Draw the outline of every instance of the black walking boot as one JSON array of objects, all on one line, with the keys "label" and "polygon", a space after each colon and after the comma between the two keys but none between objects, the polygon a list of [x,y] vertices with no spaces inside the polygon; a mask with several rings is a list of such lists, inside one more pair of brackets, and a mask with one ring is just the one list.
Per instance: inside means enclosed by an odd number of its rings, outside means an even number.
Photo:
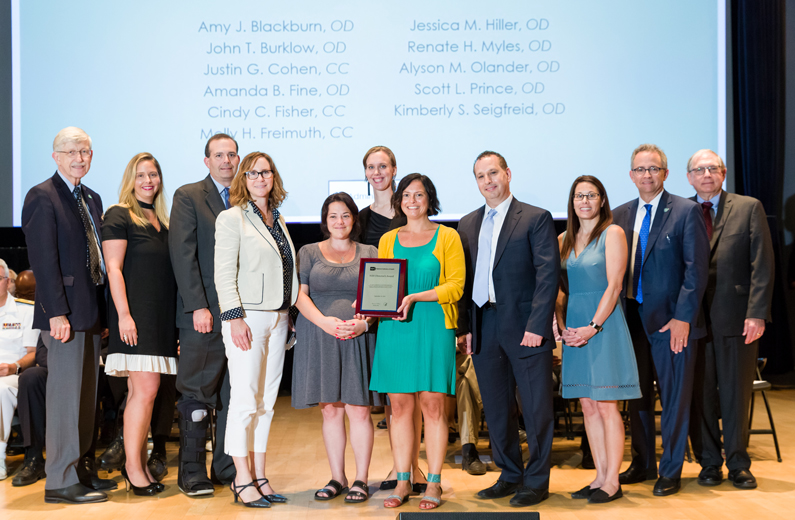
[{"label": "black walking boot", "polygon": [[197,496],[214,494],[214,487],[207,475],[206,460],[206,433],[210,422],[208,415],[201,421],[186,420],[180,414],[180,438],[178,484],[179,489],[188,496]]}]

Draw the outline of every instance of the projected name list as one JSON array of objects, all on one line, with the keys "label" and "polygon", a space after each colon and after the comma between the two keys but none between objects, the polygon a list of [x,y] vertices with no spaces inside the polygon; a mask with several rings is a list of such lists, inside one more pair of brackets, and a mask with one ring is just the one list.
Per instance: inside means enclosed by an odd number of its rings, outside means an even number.
[{"label": "projected name list", "polygon": [[196,136],[201,141],[221,131],[239,140],[301,140],[352,139],[375,118],[383,125],[395,120],[467,120],[523,119],[525,124],[542,125],[545,119],[566,116],[566,103],[555,96],[555,83],[563,66],[553,38],[554,19],[534,17],[517,19],[490,18],[411,20],[388,34],[355,19],[238,20],[225,23],[207,20],[195,27],[197,56],[203,65],[191,90],[203,112]]}]

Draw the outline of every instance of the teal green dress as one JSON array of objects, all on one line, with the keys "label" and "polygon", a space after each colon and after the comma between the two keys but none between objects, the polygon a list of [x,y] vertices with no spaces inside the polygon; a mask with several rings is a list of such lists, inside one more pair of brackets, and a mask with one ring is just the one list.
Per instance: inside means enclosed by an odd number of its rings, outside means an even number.
[{"label": "teal green dress", "polygon": [[[582,348],[563,345],[562,366],[562,396],[567,399],[580,398],[589,398],[596,401],[635,399],[641,397],[637,366],[629,330],[620,301],[603,325],[603,331],[593,336]],[[588,325],[593,318],[603,295],[608,286],[605,255],[606,229],[597,240],[592,242],[576,257],[574,251],[562,263],[563,272],[567,274],[569,291],[566,326],[575,328]]]},{"label": "teal green dress", "polygon": [[[454,395],[456,378],[455,357],[455,329],[446,329],[444,312],[438,302],[415,302],[405,322],[382,317],[378,327],[374,362],[369,390],[384,393],[410,393],[422,391],[429,391]],[[441,264],[433,254],[439,232],[438,228],[429,244],[416,247],[405,247],[400,244],[399,236],[395,239],[394,258],[407,259],[407,295],[432,289],[439,285]]]}]

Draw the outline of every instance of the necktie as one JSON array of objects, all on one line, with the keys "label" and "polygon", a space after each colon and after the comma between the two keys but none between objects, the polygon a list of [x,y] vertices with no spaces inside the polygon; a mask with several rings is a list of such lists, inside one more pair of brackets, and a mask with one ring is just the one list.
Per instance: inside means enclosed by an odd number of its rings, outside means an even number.
[{"label": "necktie", "polygon": [[80,186],[76,186],[73,192],[77,205],[79,214],[86,234],[87,242],[87,262],[86,264],[90,271],[93,283],[99,285],[102,280],[102,275],[100,263],[100,256],[99,249],[88,214],[88,211],[82,198]]},{"label": "necktie", "polygon": [[491,265],[491,248],[494,223],[494,217],[497,213],[495,209],[490,209],[486,219],[482,224],[479,237],[477,263],[475,272],[472,298],[474,303],[481,307],[489,301],[489,273]]},{"label": "necktie", "polygon": [[713,206],[712,202],[706,201],[701,203],[703,216],[704,216],[708,237],[711,240],[713,233],[713,225],[711,213],[711,209]]},{"label": "necktie", "polygon": [[229,189],[230,188],[226,187],[221,191],[221,195],[226,209],[230,209],[229,196]]},{"label": "necktie", "polygon": [[634,265],[633,282],[634,292],[636,300],[639,304],[643,304],[642,285],[642,265],[650,230],[652,204],[645,204],[646,214],[642,223],[639,235],[639,242],[636,251]]}]

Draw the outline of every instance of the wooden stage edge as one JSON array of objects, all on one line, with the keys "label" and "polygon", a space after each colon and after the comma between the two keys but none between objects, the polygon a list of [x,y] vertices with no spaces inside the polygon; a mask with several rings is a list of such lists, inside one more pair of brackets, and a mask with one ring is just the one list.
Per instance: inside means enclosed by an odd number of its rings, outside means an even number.
[{"label": "wooden stage edge", "polygon": [[[275,505],[269,510],[248,509],[234,503],[230,489],[217,488],[213,497],[193,499],[182,495],[176,485],[177,448],[169,443],[169,473],[165,480],[166,490],[156,498],[137,497],[124,491],[124,484],[118,471],[109,476],[119,482],[120,489],[109,493],[111,499],[106,503],[82,506],[45,504],[43,500],[44,481],[25,487],[12,487],[13,472],[22,464],[22,456],[7,458],[10,478],[0,483],[0,507],[3,519],[134,519],[139,520],[211,518],[218,519],[249,518],[277,515],[280,519],[395,518],[398,512],[418,512],[419,497],[415,497],[396,511],[384,509],[382,503],[388,492],[374,490],[391,468],[392,460],[386,431],[377,430],[369,480],[373,495],[365,504],[348,505],[340,498],[327,502],[313,501],[313,492],[326,483],[330,476],[321,435],[321,417],[318,409],[292,410],[288,397],[278,399],[268,453],[268,475],[277,492],[285,494],[291,500],[285,505]],[[768,391],[781,447],[783,463],[777,462],[772,437],[768,435],[752,435],[749,451],[752,459],[752,470],[759,483],[758,490],[745,491],[736,489],[728,481],[716,487],[702,487],[695,482],[700,468],[695,462],[684,464],[682,491],[673,496],[659,498],[652,495],[653,481],[623,487],[625,497],[609,504],[597,505],[570,498],[570,493],[589,483],[595,472],[578,468],[580,460],[579,442],[556,437],[553,447],[550,498],[529,510],[539,511],[542,519],[701,519],[792,519],[795,512],[795,390]],[[482,501],[474,498],[475,492],[492,484],[499,474],[494,467],[484,476],[469,476],[455,464],[455,455],[460,453],[460,444],[450,445],[442,474],[443,502],[438,512],[523,511],[509,507],[508,500]],[[758,395],[753,426],[763,429],[769,423]],[[350,482],[354,479],[353,455],[349,446],[346,461]],[[482,454],[491,454],[482,438],[479,448]],[[622,470],[630,463],[628,442]],[[383,416],[373,415],[374,423]]]}]

